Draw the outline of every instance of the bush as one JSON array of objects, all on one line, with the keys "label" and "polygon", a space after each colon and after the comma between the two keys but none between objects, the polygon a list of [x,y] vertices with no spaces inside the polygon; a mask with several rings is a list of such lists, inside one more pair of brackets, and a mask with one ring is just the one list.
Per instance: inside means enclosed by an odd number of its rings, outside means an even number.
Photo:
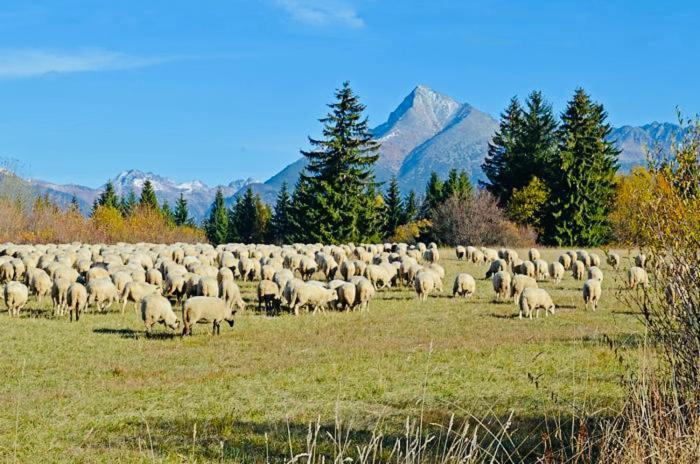
[{"label": "bush", "polygon": [[480,246],[499,245],[505,245],[525,247],[534,244],[537,235],[532,229],[525,227],[520,227],[508,220],[493,195],[486,191],[482,190],[471,196],[452,196],[436,208],[433,213],[433,226],[432,231],[433,239],[442,244],[448,245],[467,244]]}]

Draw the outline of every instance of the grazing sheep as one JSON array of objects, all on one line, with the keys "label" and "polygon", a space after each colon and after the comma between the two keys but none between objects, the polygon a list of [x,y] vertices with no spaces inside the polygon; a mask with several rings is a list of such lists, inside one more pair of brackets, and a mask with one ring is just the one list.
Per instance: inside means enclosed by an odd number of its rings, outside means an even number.
[{"label": "grazing sheep", "polygon": [[200,296],[219,297],[219,284],[218,279],[213,277],[208,276],[204,276],[199,279],[197,287],[197,294]]},{"label": "grazing sheep", "polygon": [[73,322],[73,316],[75,316],[75,321],[78,322],[80,313],[86,309],[88,300],[88,296],[87,289],[80,283],[75,282],[70,284],[67,293],[67,304],[70,314],[70,321]]},{"label": "grazing sheep", "polygon": [[597,279],[589,279],[584,282],[583,289],[583,299],[585,304],[585,308],[588,309],[590,304],[593,311],[596,311],[599,300],[602,294],[601,281]]},{"label": "grazing sheep", "polygon": [[10,281],[5,284],[4,291],[4,300],[8,309],[8,313],[10,316],[19,317],[20,311],[28,301],[29,291],[25,285],[16,281]]},{"label": "grazing sheep", "polygon": [[558,261],[564,268],[566,270],[570,269],[572,263],[572,259],[570,255],[568,254],[563,254],[559,256]]},{"label": "grazing sheep", "polygon": [[539,310],[544,308],[546,317],[550,312],[554,316],[555,306],[549,294],[544,289],[536,288],[525,288],[520,296],[519,303],[519,318],[522,319],[523,313],[532,320],[532,312],[536,310],[536,317],[539,318]]},{"label": "grazing sheep", "polygon": [[0,264],[0,282],[5,283],[13,280],[15,275],[15,269],[11,262],[7,261]]},{"label": "grazing sheep", "polygon": [[371,283],[365,278],[360,276],[356,276],[351,279],[351,283],[353,283],[356,287],[355,307],[360,307],[364,311],[369,311],[369,303],[374,296],[375,290]]},{"label": "grazing sheep", "polygon": [[508,263],[503,259],[498,259],[493,261],[492,261],[488,270],[485,275],[485,279],[487,279],[499,272],[508,270]]},{"label": "grazing sheep", "polygon": [[572,272],[572,277],[576,280],[581,280],[584,278],[585,272],[585,263],[579,260],[577,260],[572,262],[571,266]]},{"label": "grazing sheep", "polygon": [[514,275],[511,282],[510,289],[510,294],[515,304],[518,305],[520,296],[525,288],[538,288],[537,281],[531,277],[524,275]]},{"label": "grazing sheep", "polygon": [[277,284],[273,280],[262,279],[257,287],[258,309],[260,312],[264,306],[267,312],[273,311],[278,313],[280,306],[280,290]]},{"label": "grazing sheep", "polygon": [[245,310],[245,303],[241,295],[240,289],[234,281],[225,280],[220,283],[220,295],[226,303],[228,308],[233,308],[234,306],[240,310]]},{"label": "grazing sheep", "polygon": [[603,280],[603,273],[600,268],[596,266],[593,266],[588,269],[587,276],[588,274],[588,279],[595,279],[600,281],[601,283]]},{"label": "grazing sheep", "polygon": [[553,283],[559,284],[564,276],[565,272],[565,266],[559,262],[553,262],[549,264],[549,274],[550,278],[555,282]]},{"label": "grazing sheep", "polygon": [[594,267],[599,267],[601,263],[600,257],[598,255],[594,253],[590,253],[589,255],[590,261],[590,265],[591,267],[596,266]]},{"label": "grazing sheep", "polygon": [[328,304],[337,300],[337,293],[333,290],[310,284],[306,283],[302,285],[294,286],[291,293],[290,306],[298,317],[301,308],[305,306],[312,308],[314,313],[320,309],[323,310]]},{"label": "grazing sheep", "polygon": [[414,279],[414,287],[418,297],[420,301],[426,301],[429,295],[436,287],[436,280],[440,278],[435,272],[428,270],[420,270],[416,275]]},{"label": "grazing sheep", "polygon": [[620,266],[621,262],[621,258],[620,257],[617,253],[611,252],[607,254],[607,262],[614,270],[618,270]]},{"label": "grazing sheep", "polygon": [[465,273],[461,273],[456,276],[453,287],[453,295],[455,298],[459,296],[467,298],[471,297],[475,293],[476,287],[475,279],[469,274]]},{"label": "grazing sheep", "polygon": [[146,328],[146,335],[150,336],[153,326],[157,323],[161,323],[172,330],[176,330],[179,326],[179,321],[172,308],[170,301],[160,294],[152,293],[141,300],[141,316]]},{"label": "grazing sheep", "polygon": [[499,271],[494,274],[492,278],[492,285],[498,301],[504,301],[508,296],[510,290],[511,276],[508,272],[503,271]]},{"label": "grazing sheep", "polygon": [[511,249],[505,248],[503,248],[498,251],[498,257],[505,260],[509,266],[512,266],[514,262],[518,259],[518,255],[516,251]]},{"label": "grazing sheep", "polygon": [[313,258],[306,256],[302,256],[299,265],[298,269],[303,280],[309,280],[318,269],[316,262]]},{"label": "grazing sheep", "polygon": [[51,291],[51,297],[55,315],[63,315],[64,311],[67,307],[67,293],[72,281],[66,278],[58,277],[59,278],[54,278]]},{"label": "grazing sheep", "polygon": [[591,265],[591,261],[590,256],[588,252],[584,250],[577,250],[576,253],[576,259],[582,262],[586,265],[584,266],[589,266]]},{"label": "grazing sheep", "polygon": [[340,266],[340,273],[344,280],[348,281],[350,277],[354,276],[355,274],[355,265],[352,261],[348,260],[344,260]]},{"label": "grazing sheep", "polygon": [[370,264],[365,269],[364,275],[373,285],[375,289],[386,288],[391,286],[392,276],[385,267],[380,265]]},{"label": "grazing sheep", "polygon": [[637,266],[633,266],[628,270],[627,275],[627,281],[629,289],[635,289],[638,285],[642,285],[645,289],[649,285],[647,272],[644,268]]},{"label": "grazing sheep", "polygon": [[[110,306],[119,299],[117,289],[110,279],[103,278],[94,280],[88,283],[87,287],[88,295],[88,304],[90,305],[94,304],[96,308],[103,312]],[[132,285],[137,285],[137,283],[132,282],[127,285],[124,292]]]},{"label": "grazing sheep", "polygon": [[170,297],[174,297],[179,304],[186,292],[187,285],[185,275],[181,274],[171,274],[169,273],[165,279],[164,284],[164,294]]},{"label": "grazing sheep", "polygon": [[43,303],[43,298],[47,296],[51,291],[52,285],[52,281],[48,274],[44,270],[37,269],[35,273],[33,271],[30,282],[30,286],[32,290],[37,297],[39,304]]},{"label": "grazing sheep", "polygon": [[154,285],[143,282],[130,282],[125,287],[121,295],[121,299],[122,303],[121,312],[123,314],[128,301],[132,301],[134,304],[134,310],[136,311],[142,299],[147,296],[153,293],[160,293],[160,289]]},{"label": "grazing sheep", "polygon": [[530,261],[535,262],[541,257],[539,252],[538,250],[534,248],[530,248],[530,250],[528,252],[528,258]]},{"label": "grazing sheep", "polygon": [[216,335],[220,334],[220,324],[224,321],[228,322],[229,326],[233,328],[234,322],[235,309],[228,307],[225,301],[219,298],[202,296],[196,296],[190,298],[185,301],[183,309],[183,320],[184,324],[183,335],[192,335],[192,328],[195,323],[213,323],[212,335]]},{"label": "grazing sheep", "polygon": [[475,264],[480,264],[486,262],[486,258],[484,254],[481,250],[475,248],[471,256],[471,261]]},{"label": "grazing sheep", "polygon": [[150,269],[146,272],[146,282],[150,284],[154,285],[158,287],[162,287],[163,283],[163,277],[161,272],[154,268]]},{"label": "grazing sheep", "polygon": [[640,253],[635,256],[634,261],[636,266],[641,268],[645,268],[646,267],[647,257],[644,253]]},{"label": "grazing sheep", "polygon": [[460,245],[455,248],[455,252],[457,260],[463,260],[468,258],[467,249],[463,246]]},{"label": "grazing sheep", "polygon": [[438,263],[438,262],[440,258],[437,248],[429,248],[423,252],[423,260],[428,263]]},{"label": "grazing sheep", "polygon": [[85,274],[85,280],[87,284],[92,280],[106,278],[110,278],[110,274],[106,269],[102,267],[97,266],[95,267],[91,267]]},{"label": "grazing sheep", "polygon": [[349,310],[354,308],[356,304],[357,298],[357,288],[355,284],[349,282],[345,282],[340,286],[336,289],[338,299],[337,300],[339,306],[341,310]]},{"label": "grazing sheep", "polygon": [[514,273],[517,274],[525,275],[534,279],[536,276],[536,268],[534,263],[530,261],[524,261],[518,265],[515,265],[513,268]]}]

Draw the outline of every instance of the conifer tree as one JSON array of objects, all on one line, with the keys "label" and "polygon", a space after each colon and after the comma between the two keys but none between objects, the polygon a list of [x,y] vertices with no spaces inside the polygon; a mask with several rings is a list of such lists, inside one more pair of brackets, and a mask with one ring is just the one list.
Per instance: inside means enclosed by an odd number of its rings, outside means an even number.
[{"label": "conifer tree", "polygon": [[119,209],[124,217],[128,217],[132,212],[137,203],[136,196],[133,189],[130,189],[129,193],[121,198],[120,205]]},{"label": "conifer tree", "polygon": [[421,214],[423,218],[429,218],[431,214],[443,201],[443,193],[444,183],[439,177],[437,173],[433,171],[426,186],[425,196],[423,202]]},{"label": "conifer tree", "polygon": [[102,192],[98,198],[98,202],[99,206],[111,207],[116,209],[119,208],[120,200],[116,193],[113,183],[110,181],[108,181],[103,192]]},{"label": "conifer tree", "polygon": [[214,201],[209,215],[205,221],[204,226],[205,234],[208,240],[214,245],[225,243],[229,232],[228,219],[228,215],[222,190],[219,188],[216,193]]},{"label": "conifer tree", "polygon": [[164,200],[162,205],[161,208],[161,212],[166,221],[169,225],[174,225],[175,223],[175,219],[174,214],[167,200]]},{"label": "conifer tree", "polygon": [[505,111],[501,114],[499,127],[488,147],[488,152],[482,167],[484,173],[488,180],[484,185],[486,189],[494,195],[504,205],[507,201],[511,190],[510,166],[518,155],[520,136],[522,128],[523,110],[517,97],[513,97]]},{"label": "conifer tree", "polygon": [[415,191],[411,190],[406,197],[404,201],[404,215],[401,222],[405,224],[412,222],[416,220],[418,215],[418,200]]},{"label": "conifer tree", "polygon": [[463,199],[465,199],[473,193],[473,188],[468,175],[465,170],[457,171],[459,170],[452,168],[448,174],[448,177],[442,188],[441,203],[445,201],[449,198],[456,195]]},{"label": "conifer tree", "polygon": [[68,208],[69,212],[79,213],[80,211],[80,207],[76,196],[72,195]]},{"label": "conifer tree", "polygon": [[403,203],[398,183],[396,176],[392,176],[386,193],[384,202],[385,206],[385,210],[384,237],[388,237],[394,234],[395,231],[398,226],[403,224],[403,220],[405,216],[403,207]]},{"label": "conifer tree", "polygon": [[174,223],[178,226],[194,226],[194,220],[190,217],[188,209],[188,203],[183,194],[181,193],[176,203],[176,207],[173,215],[174,217]]},{"label": "conifer tree", "polygon": [[620,151],[607,139],[612,129],[606,121],[608,115],[601,104],[593,102],[583,89],[578,88],[562,116],[559,149],[557,161],[558,173],[552,188],[554,198],[551,207],[551,218],[546,227],[544,240],[548,243],[560,245],[598,246],[610,238],[610,228],[608,218],[615,192],[614,177],[618,167],[617,161]]},{"label": "conifer tree", "polygon": [[147,207],[155,210],[159,209],[158,201],[152,183],[150,179],[146,179],[143,186],[140,197],[139,201],[139,205],[143,207]]},{"label": "conifer tree", "polygon": [[270,230],[270,239],[273,243],[280,244],[285,244],[292,243],[291,218],[291,198],[289,194],[287,182],[283,182],[277,197],[273,215],[271,219]]},{"label": "conifer tree", "polygon": [[243,196],[236,199],[236,202],[229,212],[229,240],[233,242],[250,243],[257,243],[262,241],[261,221],[259,217],[259,210],[258,202],[260,202],[259,197],[253,193],[252,188],[248,187]]},{"label": "conifer tree", "polygon": [[366,119],[362,114],[365,109],[346,81],[335,93],[336,101],[329,105],[330,111],[326,117],[319,120],[323,125],[323,139],[308,138],[313,149],[301,153],[309,160],[306,169],[301,175],[295,192],[292,211],[295,234],[300,241],[330,243],[339,243],[368,241],[379,235],[380,229],[378,220],[376,186],[374,179],[373,166],[377,162],[379,144],[373,139]]}]

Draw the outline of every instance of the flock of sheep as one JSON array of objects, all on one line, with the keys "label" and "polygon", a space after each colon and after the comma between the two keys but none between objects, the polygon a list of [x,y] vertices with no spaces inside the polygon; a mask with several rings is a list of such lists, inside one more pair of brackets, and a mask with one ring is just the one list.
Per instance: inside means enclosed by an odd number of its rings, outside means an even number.
[{"label": "flock of sheep", "polygon": [[[297,315],[304,309],[315,311],[331,309],[348,310],[359,309],[367,311],[376,292],[390,287],[403,286],[414,288],[420,301],[424,301],[435,291],[442,292],[445,269],[439,264],[440,254],[435,244],[326,245],[254,245],[228,244],[215,247],[208,244],[135,244],[95,245],[74,243],[55,245],[0,245],[0,283],[4,284],[3,295],[10,316],[18,316],[32,293],[39,303],[50,297],[56,317],[69,315],[71,321],[89,308],[103,312],[116,303],[120,304],[122,313],[130,301],[139,312],[149,335],[157,322],[175,330],[183,325],[183,335],[191,334],[194,323],[210,323],[215,335],[224,321],[233,327],[235,311],[244,309],[245,304],[235,280],[257,282],[257,309],[277,313],[284,308]],[[563,253],[556,262],[548,263],[541,259],[537,249],[529,249],[528,260],[522,261],[515,250],[467,247],[455,248],[457,259],[487,266],[486,279],[491,278],[497,300],[512,298],[518,306],[520,317],[553,313],[555,306],[549,294],[538,286],[538,280],[560,281],[568,269],[577,280],[583,280],[583,298],[586,306],[595,310],[602,294],[601,285],[603,278],[598,255],[581,250]],[[476,292],[476,281],[470,274],[460,273],[454,280],[453,297],[469,297]],[[644,255],[639,254],[627,275],[629,287],[648,284]],[[616,270],[620,265],[620,256],[609,252],[607,262]],[[182,306],[182,322],[172,308]]]}]

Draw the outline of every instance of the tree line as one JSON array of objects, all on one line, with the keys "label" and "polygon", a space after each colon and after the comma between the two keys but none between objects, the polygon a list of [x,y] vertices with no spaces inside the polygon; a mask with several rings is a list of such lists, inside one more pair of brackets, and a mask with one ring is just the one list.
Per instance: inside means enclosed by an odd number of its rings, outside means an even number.
[{"label": "tree line", "polygon": [[[443,178],[433,171],[421,198],[413,190],[402,196],[396,177],[392,178],[385,188],[374,179],[374,166],[379,156],[379,143],[374,140],[363,112],[365,107],[346,81],[336,92],[327,115],[319,120],[322,125],[322,139],[309,138],[310,149],[302,152],[308,163],[293,189],[284,183],[271,210],[250,187],[229,209],[220,190],[204,223],[205,235],[215,244],[227,242],[322,243],[373,242],[392,239],[428,239],[446,243],[459,238],[479,241],[488,237],[516,240],[527,230],[543,244],[595,246],[612,240],[610,214],[615,197],[618,150],[608,139],[611,130],[603,105],[593,101],[583,89],[577,89],[560,118],[555,116],[551,106],[539,91],[532,92],[523,104],[515,97],[501,115],[499,127],[489,146],[483,169],[487,180],[474,187],[466,171],[453,169]],[[474,230],[475,237],[460,235],[459,230]]]}]

